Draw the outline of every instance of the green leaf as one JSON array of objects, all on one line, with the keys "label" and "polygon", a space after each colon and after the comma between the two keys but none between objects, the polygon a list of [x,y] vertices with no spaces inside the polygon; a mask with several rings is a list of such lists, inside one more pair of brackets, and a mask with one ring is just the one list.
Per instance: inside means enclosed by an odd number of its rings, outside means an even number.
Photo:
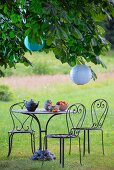
[{"label": "green leaf", "polygon": [[96,56],[97,63],[102,65],[103,68],[107,68],[107,67],[103,61],[101,60],[99,56]]},{"label": "green leaf", "polygon": [[97,25],[97,29],[99,34],[104,35],[105,34],[105,30],[103,29],[104,28],[99,25]]},{"label": "green leaf", "polygon": [[64,29],[60,27],[61,28],[59,28],[61,33],[64,38],[68,39],[68,34],[67,36],[68,33],[64,31]]},{"label": "green leaf", "polygon": [[105,19],[106,18],[106,14],[105,16],[102,12],[100,12],[97,14],[95,11],[92,15],[92,17],[95,21],[99,22]]},{"label": "green leaf", "polygon": [[112,19],[109,13],[104,9],[101,10],[107,15],[107,16],[110,21]]},{"label": "green leaf", "polygon": [[15,36],[15,35],[13,31],[10,31],[9,34],[10,38],[14,38]]},{"label": "green leaf", "polygon": [[73,67],[74,66],[75,66],[77,62],[76,57],[75,55],[70,55],[72,56],[69,56],[68,60],[68,64]]},{"label": "green leaf", "polygon": [[25,57],[22,58],[25,66],[26,64],[28,67],[28,65],[32,66],[32,63]]},{"label": "green leaf", "polygon": [[76,39],[83,39],[83,37],[81,33],[77,28],[73,27],[73,29],[71,33]]},{"label": "green leaf", "polygon": [[5,14],[6,14],[10,13],[8,12],[8,8],[5,4],[4,9],[5,10],[3,10]]},{"label": "green leaf", "polygon": [[6,36],[7,37],[5,33],[3,31],[2,33],[2,37],[5,41],[6,40]]},{"label": "green leaf", "polygon": [[95,72],[90,68],[92,73],[92,77],[94,81],[97,79],[97,76]]},{"label": "green leaf", "polygon": [[10,17],[13,23],[17,23],[21,21],[21,17],[18,15],[13,13],[13,14],[10,15]]},{"label": "green leaf", "polygon": [[99,37],[102,43],[106,45],[107,44],[108,44],[107,40],[103,37],[99,35]]},{"label": "green leaf", "polygon": [[49,46],[52,44],[53,38],[52,39],[51,37],[46,40],[46,45]]},{"label": "green leaf", "polygon": [[2,7],[4,6],[0,4],[0,9],[4,8]]},{"label": "green leaf", "polygon": [[8,46],[11,50],[13,46],[10,42]]},{"label": "green leaf", "polygon": [[5,75],[1,69],[0,72],[0,77],[4,77]]},{"label": "green leaf", "polygon": [[77,58],[77,64],[85,64],[85,62],[83,58],[84,57],[79,56]]},{"label": "green leaf", "polygon": [[95,38],[92,38],[91,41],[92,46],[97,46],[97,42]]}]

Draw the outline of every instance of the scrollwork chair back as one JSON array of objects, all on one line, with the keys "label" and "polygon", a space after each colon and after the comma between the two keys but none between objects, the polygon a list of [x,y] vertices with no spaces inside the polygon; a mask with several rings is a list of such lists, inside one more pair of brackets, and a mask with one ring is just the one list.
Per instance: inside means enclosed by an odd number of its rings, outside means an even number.
[{"label": "scrollwork chair back", "polygon": [[103,99],[98,99],[94,101],[91,106],[91,111],[92,123],[92,127],[99,128],[101,128],[103,125],[108,112],[109,107],[107,101]]},{"label": "scrollwork chair back", "polygon": [[68,134],[70,134],[79,135],[80,129],[82,126],[83,125],[86,113],[86,109],[84,105],[80,103],[77,103],[72,105],[68,108],[66,116],[67,127],[68,129]]},{"label": "scrollwork chair back", "polygon": [[18,113],[13,112],[13,110],[24,109],[25,107],[24,102],[20,102],[18,103],[17,103],[11,106],[10,109],[10,114],[12,119],[13,125],[13,130],[20,131],[20,132],[23,131],[24,132],[25,130],[25,132],[30,130],[34,130],[32,128],[32,125],[33,117],[32,117],[29,115],[23,115],[17,112]]},{"label": "scrollwork chair back", "polygon": [[[29,115],[23,115],[25,114],[18,113],[18,109],[23,109],[25,108],[24,103],[25,102],[20,102],[15,104],[14,104],[9,108],[11,109],[9,109],[13,125],[13,128],[9,131],[8,132],[9,141],[8,144],[9,144],[8,151],[8,156],[10,156],[12,149],[13,138],[14,134],[22,133],[24,133],[22,134],[27,133],[31,135],[31,145],[32,153],[36,152],[35,151],[35,131],[32,127],[33,119],[34,118]],[[16,113],[15,111],[16,109]]]}]

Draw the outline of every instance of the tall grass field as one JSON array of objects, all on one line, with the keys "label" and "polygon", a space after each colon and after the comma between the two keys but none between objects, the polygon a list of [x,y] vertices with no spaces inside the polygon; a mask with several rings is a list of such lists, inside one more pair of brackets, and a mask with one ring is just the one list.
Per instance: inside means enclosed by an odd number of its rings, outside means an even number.
[{"label": "tall grass field", "polygon": [[[32,155],[30,144],[30,135],[26,134],[25,135],[21,134],[14,135],[13,145],[12,152],[9,158],[7,157],[8,149],[8,132],[12,127],[12,121],[9,113],[9,109],[11,105],[15,103],[20,101],[33,99],[35,102],[40,101],[39,107],[43,108],[45,100],[51,99],[54,106],[58,100],[63,100],[68,101],[69,105],[74,103],[79,102],[83,103],[86,107],[87,111],[85,120],[84,125],[89,127],[91,123],[90,112],[90,107],[92,102],[98,98],[102,98],[106,99],[109,104],[109,111],[103,126],[104,132],[104,137],[105,155],[102,154],[101,139],[101,132],[90,132],[91,152],[89,155],[87,152],[87,144],[86,147],[86,155],[83,157],[82,155],[82,165],[80,165],[79,161],[78,140],[74,139],[72,141],[72,150],[71,155],[68,154],[69,150],[69,140],[65,140],[65,170],[114,170],[114,52],[112,51],[107,57],[103,57],[105,62],[107,65],[107,70],[103,69],[99,66],[94,66],[94,68],[97,73],[98,77],[96,81],[91,80],[88,84],[83,85],[79,86],[75,84],[70,80],[69,76],[69,72],[71,68],[66,64],[62,64],[58,61],[53,58],[53,54],[51,54],[51,57],[45,55],[39,56],[35,55],[26,57],[33,57],[34,62],[38,63],[37,59],[41,62],[48,62],[47,67],[50,67],[50,70],[55,70],[52,74],[46,71],[46,75],[39,74],[41,75],[34,74],[32,68],[30,72],[23,65],[19,65],[15,71],[11,69],[11,76],[2,78],[0,78],[0,85],[8,86],[11,94],[11,99],[7,101],[0,100],[0,170],[58,170],[62,168],[59,164],[59,140],[51,139],[48,140],[48,149],[56,155],[56,160],[52,161],[45,161],[42,168],[42,161],[33,161],[30,159]],[[64,131],[66,127],[64,114],[59,116],[55,116],[49,127],[49,132],[60,132]],[[34,122],[34,128],[36,132],[36,149],[38,149],[39,140],[38,137],[39,134],[37,124],[38,123]],[[46,120],[50,117],[47,115],[40,115],[39,119],[40,119],[42,123],[42,127],[45,127]],[[83,151],[83,133],[81,133],[81,148]],[[41,59],[40,61],[38,57]]]}]

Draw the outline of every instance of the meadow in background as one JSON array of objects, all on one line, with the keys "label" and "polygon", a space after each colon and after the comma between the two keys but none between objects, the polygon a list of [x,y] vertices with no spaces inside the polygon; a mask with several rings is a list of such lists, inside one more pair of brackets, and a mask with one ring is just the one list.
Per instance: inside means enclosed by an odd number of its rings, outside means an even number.
[{"label": "meadow in background", "polygon": [[[29,52],[24,56],[32,62],[32,66],[27,66],[29,67],[24,66],[24,64],[17,64],[16,69],[12,68],[6,69],[5,71],[2,67],[2,69],[6,76],[10,76],[12,75],[19,76],[36,75],[40,74],[40,75],[44,74],[48,75],[63,74],[69,74],[71,67],[66,63],[62,64],[60,60],[56,59],[53,53],[54,52],[50,52],[46,54],[45,52],[35,52],[31,55]],[[92,68],[96,73],[100,73],[105,72],[114,71],[114,51],[112,50],[105,56],[101,56],[101,58],[107,66],[107,69],[105,69],[100,65],[95,65],[89,62],[90,63],[86,63],[87,65],[92,67]]]}]

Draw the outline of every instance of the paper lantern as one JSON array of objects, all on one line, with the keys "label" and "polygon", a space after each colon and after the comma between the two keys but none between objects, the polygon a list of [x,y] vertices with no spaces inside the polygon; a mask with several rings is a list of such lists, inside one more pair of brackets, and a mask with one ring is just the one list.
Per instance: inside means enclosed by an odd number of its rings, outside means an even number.
[{"label": "paper lantern", "polygon": [[35,42],[30,42],[29,38],[28,37],[27,35],[24,40],[25,47],[29,50],[32,51],[37,51],[41,50],[44,46],[45,45],[45,41],[41,39],[41,44],[39,44]]},{"label": "paper lantern", "polygon": [[72,81],[76,84],[81,85],[88,83],[91,79],[92,78],[92,74],[91,70],[88,66],[84,65],[78,65],[74,66],[70,72],[70,77]]}]

